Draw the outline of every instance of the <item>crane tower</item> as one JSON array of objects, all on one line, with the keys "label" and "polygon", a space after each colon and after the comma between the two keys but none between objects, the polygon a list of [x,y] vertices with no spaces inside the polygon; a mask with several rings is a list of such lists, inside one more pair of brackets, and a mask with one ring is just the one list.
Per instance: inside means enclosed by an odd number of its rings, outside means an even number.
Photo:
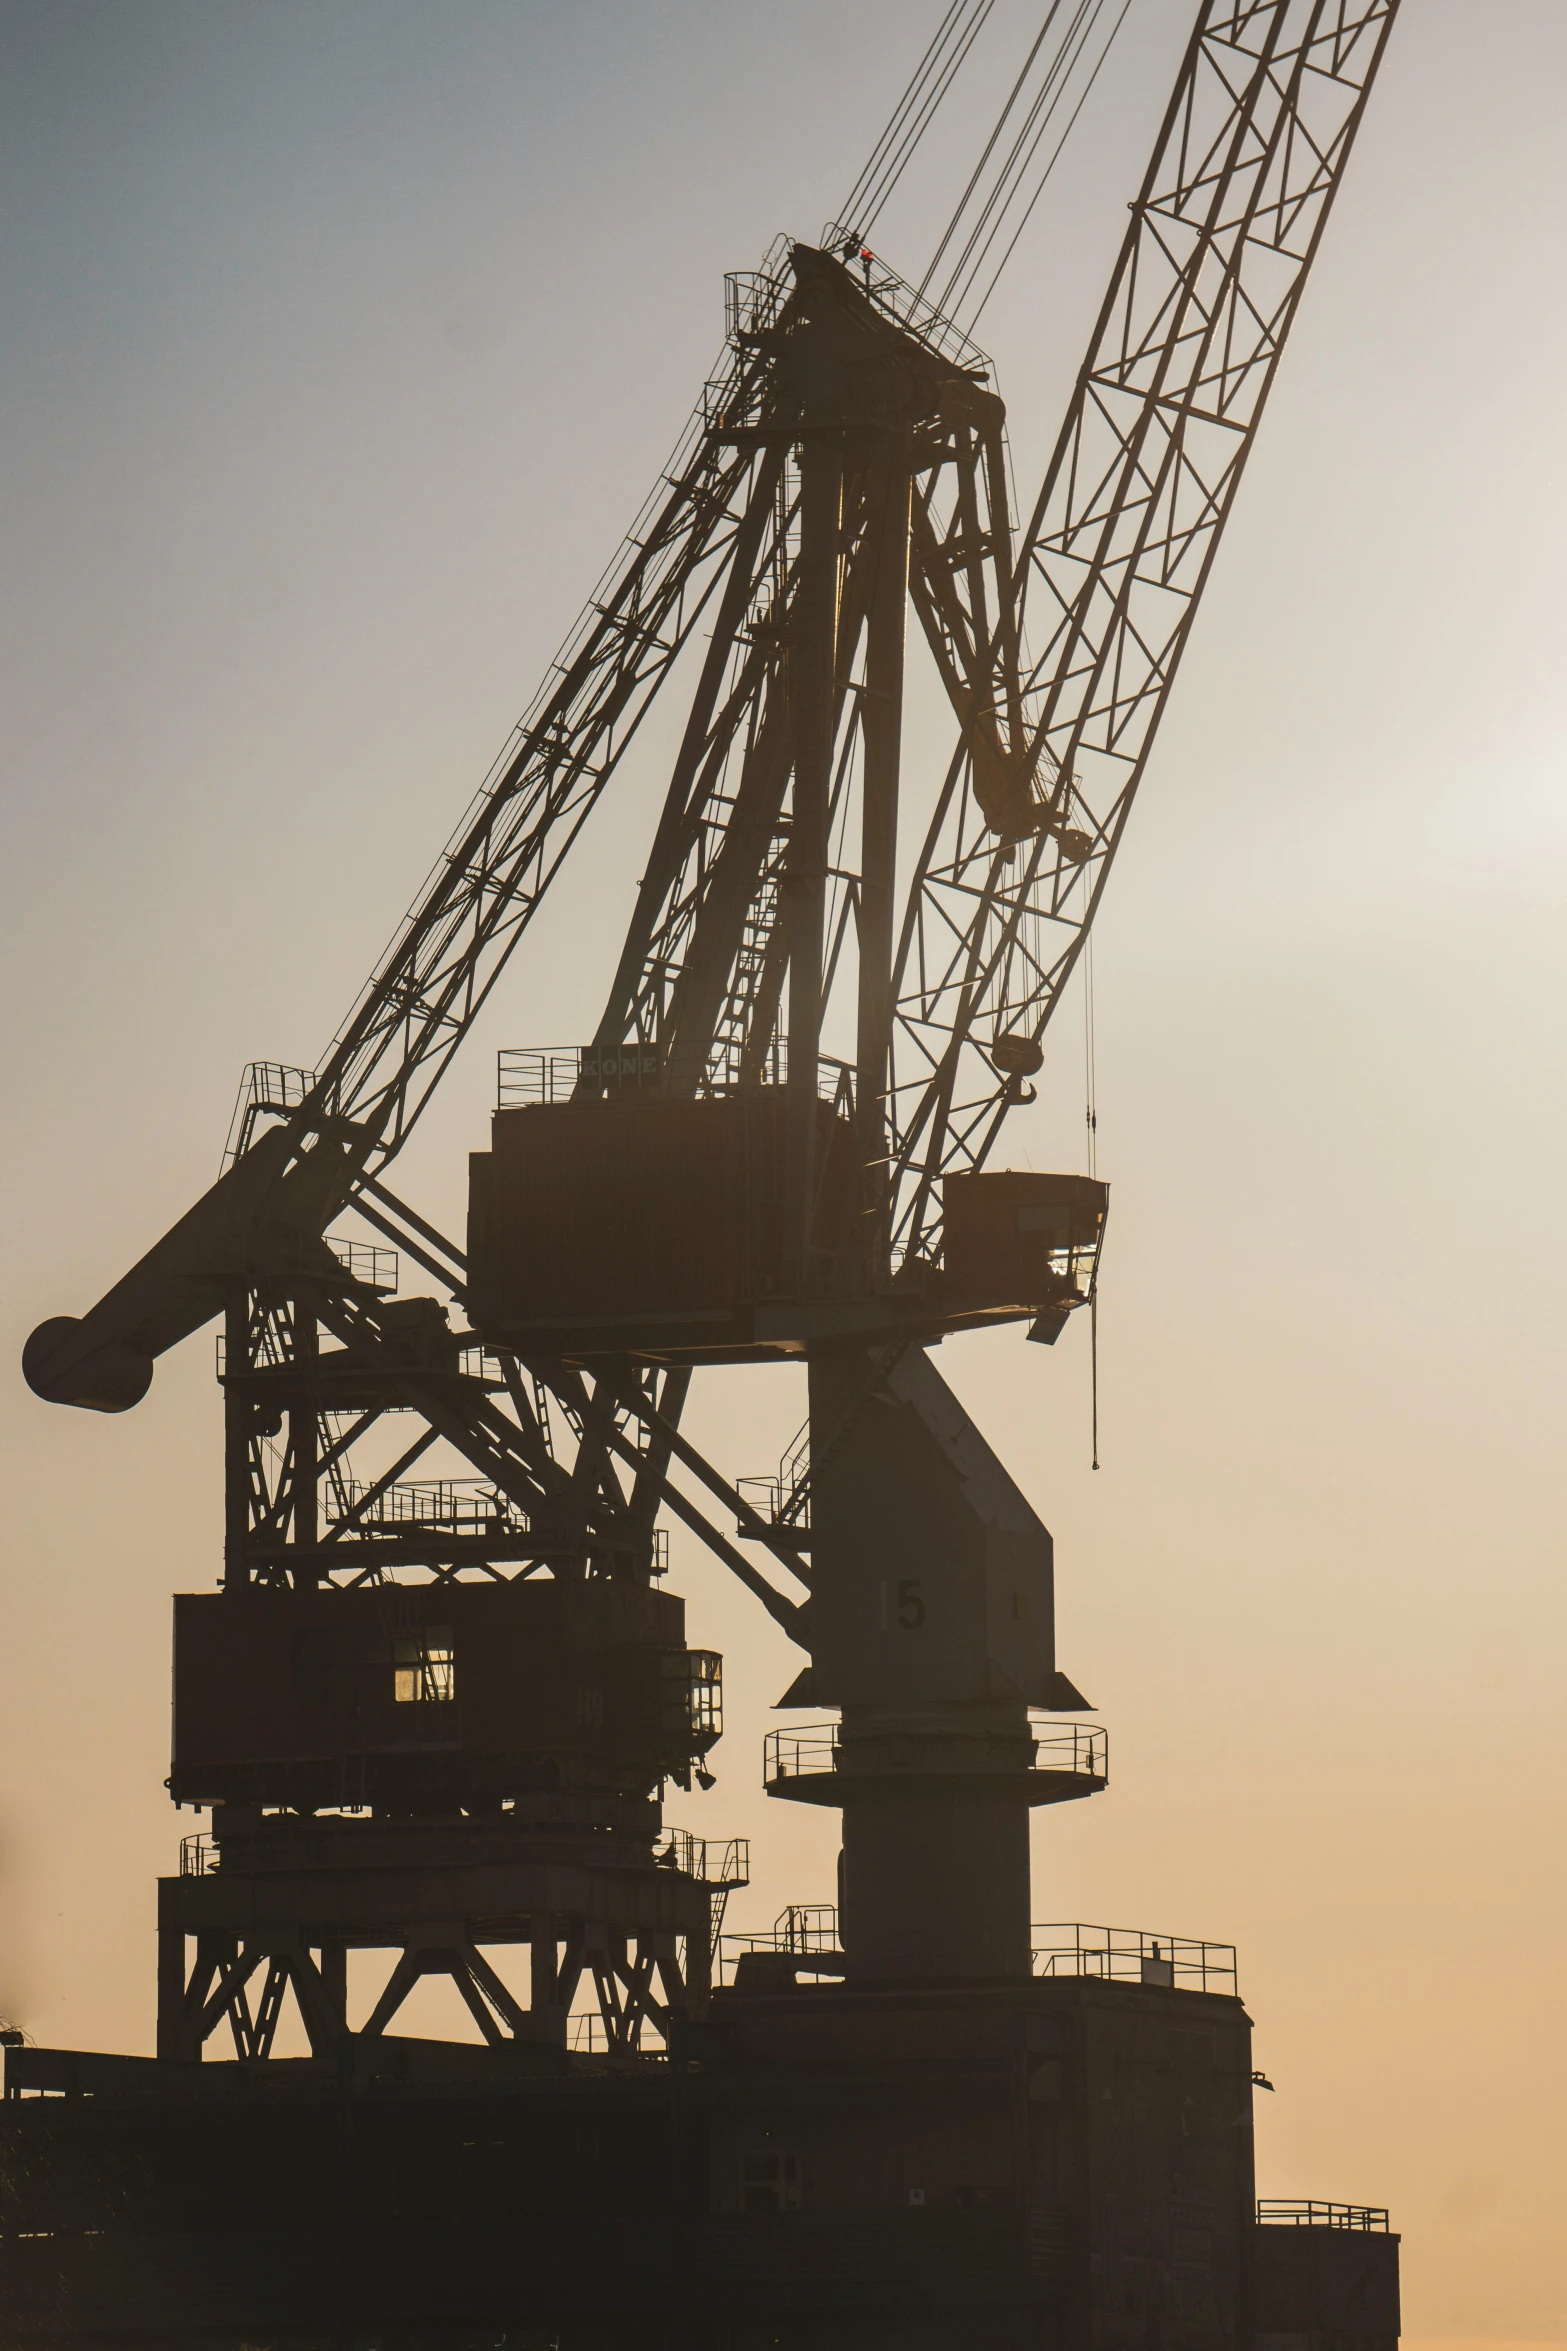
[{"label": "crane tower", "polygon": [[[727,281],[723,356],[659,485],[323,1061],[248,1071],[220,1179],[92,1309],[35,1331],[23,1367],[38,1397],[110,1413],[134,1408],[168,1347],[220,1324],[226,1491],[221,1583],[175,1599],[172,1797],[212,1813],[159,1893],[157,2058],[11,2049],[1,2175],[0,2306],[16,2343],[670,2346],[1239,2346],[1271,2332],[1382,2348],[1398,2327],[1386,2224],[1254,2217],[1248,2025],[1224,1946],[1077,1931],[1042,1950],[1028,1882],[1030,1810],[1103,1792],[1108,1741],[1055,1652],[1052,1538],[931,1360],[946,1334],[997,1325],[1049,1346],[1095,1292],[1108,1192],[1093,1176],[1010,1171],[998,1151],[1099,904],[1398,1],[1203,0],[1043,484],[1014,511],[1003,404],[988,356],[844,218]],[[470,1159],[467,1232],[450,1236],[393,1189],[392,1163],[664,691],[685,697],[648,859],[591,1039],[502,1053],[492,1131]],[[748,1861],[664,1821],[668,1793],[703,1779],[722,1726],[722,1672],[665,1583],[667,1517],[704,1542],[797,1645],[800,1666],[763,1759],[767,1795],[842,1813],[839,1897],[721,1960],[724,1905]],[[807,1429],[775,1480],[735,1483],[681,1427],[690,1380],[786,1361],[805,1370]],[[482,2044],[425,2042],[390,2029],[427,1975],[455,1984]],[[938,758],[904,736],[908,646],[923,645],[951,715]],[[309,2057],[279,2053],[290,2002]]]}]

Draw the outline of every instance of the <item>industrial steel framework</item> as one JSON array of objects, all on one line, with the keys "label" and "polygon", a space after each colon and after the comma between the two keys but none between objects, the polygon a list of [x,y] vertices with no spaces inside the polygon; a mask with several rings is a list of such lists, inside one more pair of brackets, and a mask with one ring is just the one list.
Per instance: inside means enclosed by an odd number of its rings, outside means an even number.
[{"label": "industrial steel framework", "polygon": [[[795,1027],[829,1039],[864,1127],[868,1165],[885,1168],[884,1247],[919,1262],[939,1250],[939,1175],[986,1160],[1069,976],[1105,882],[1394,15],[1397,0],[1206,0],[1195,28],[1046,479],[1021,531],[1008,515],[1003,414],[985,359],[878,261],[864,289],[830,251],[779,245],[758,277],[731,281],[725,354],[662,479],[329,1052],[313,1074],[257,1064],[242,1091],[223,1182],[80,1325],[46,1324],[29,1352],[29,1374],[47,1395],[141,1376],[103,1361],[120,1346],[148,1359],[216,1313],[234,1314],[222,1261],[318,1277],[326,1327],[365,1360],[377,1348],[430,1432],[449,1441],[532,1522],[640,1542],[667,1485],[668,1436],[643,1461],[641,1404],[595,1378],[499,1362],[426,1362],[376,1293],[317,1238],[348,1204],[463,1303],[464,1253],[388,1191],[385,1174],[700,621],[709,640],[596,1049],[651,1046],[666,1089],[716,1092],[787,1067]],[[806,850],[786,663],[811,609],[800,452],[777,388],[803,274],[829,272],[876,326],[889,373],[922,365],[963,399],[905,431],[899,464],[850,468],[824,560],[842,576],[832,632],[825,799]],[[867,674],[873,599],[888,607],[885,661],[898,663],[902,527],[870,519],[907,490],[908,597],[955,708],[956,736],[898,912],[885,881],[899,751],[895,719],[876,729],[900,681]],[[308,1578],[374,1508],[359,1500],[317,1532],[305,1488],[284,1539]],[[799,879],[822,900],[818,937],[779,924],[782,899]],[[354,1435],[340,1426],[319,1446],[323,1477],[341,1486]],[[280,1535],[276,1498],[258,1506],[257,1541]],[[607,1468],[631,1450],[635,1508]],[[555,1460],[584,1431],[588,1456],[579,1472]],[[231,1490],[230,1554],[245,1543]],[[678,1417],[666,1374],[660,1418]]]},{"label": "industrial steel framework", "polygon": [[[1010,505],[1004,411],[988,358],[841,222],[729,282],[724,353],[660,482],[318,1069],[252,1068],[217,1184],[85,1318],[43,1324],[26,1351],[27,1378],[46,1399],[117,1411],[139,1400],[164,1349],[222,1316],[228,1589],[281,1595],[548,1578],[644,1586],[662,1570],[660,1513],[690,1527],[811,1659],[800,1692],[839,1706],[863,1886],[885,1890],[919,1842],[887,1793],[898,1774],[922,1779],[959,1908],[981,1782],[994,1855],[1014,1854],[1024,1806],[1103,1785],[1102,1752],[1053,1792],[1034,1768],[1023,1690],[989,1712],[937,1690],[919,1717],[828,1659],[827,1621],[865,1476],[896,1482],[891,1426],[919,1431],[913,1463],[961,1463],[980,1551],[1023,1530],[1048,1609],[1048,1540],[921,1353],[957,1321],[942,1293],[944,1185],[984,1168],[1030,1076],[1102,894],[1399,0],[1204,0],[1043,485],[1021,520]],[[661,693],[678,674],[690,698],[640,887],[597,1030],[569,1074],[579,1104],[637,1090],[688,1103],[773,1088],[783,1101],[787,1300],[774,1350],[811,1358],[813,1515],[795,1492],[758,1507],[679,1428],[696,1349],[577,1346],[546,1354],[481,1328],[466,1251],[390,1189],[389,1169]],[[421,1974],[448,1973],[492,2042],[555,2027],[586,1970],[612,2048],[706,1996],[718,1905],[742,1865],[671,1847],[560,1896],[537,1853],[449,1823],[441,1867],[470,1873],[467,1906],[533,1952],[532,2006],[512,1994],[473,1936],[415,1905],[374,1917],[321,1887],[321,1855],[281,1846],[170,1882],[164,1913],[163,2051],[192,2056],[226,2023],[242,2056],[267,2055],[290,1986],[319,2054],[346,2031],[345,1953],[370,1944],[398,1953],[365,2033],[377,2037]],[[904,756],[901,723],[909,613],[952,708],[951,757],[927,779]],[[824,1100],[854,1138],[851,1240],[833,1255],[814,1239]],[[380,1865],[344,1785],[334,1865],[358,1886]],[[398,1297],[397,1251],[451,1299]],[[415,1475],[439,1445],[461,1457],[470,1480]],[[1093,1256],[1069,1269],[1068,1306],[1092,1293]],[[1026,1703],[1083,1703],[1048,1673]],[[350,1208],[378,1243],[327,1237]],[[1010,1952],[1011,1912],[971,1946]]]}]

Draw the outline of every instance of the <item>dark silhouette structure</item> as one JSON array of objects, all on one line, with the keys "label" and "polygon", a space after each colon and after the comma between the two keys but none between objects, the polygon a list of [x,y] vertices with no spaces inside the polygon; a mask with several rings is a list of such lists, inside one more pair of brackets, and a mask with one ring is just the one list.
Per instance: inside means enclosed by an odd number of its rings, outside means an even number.
[{"label": "dark silhouette structure", "polygon": [[[227,1514],[222,1588],[176,1601],[173,1797],[212,1812],[160,1893],[157,2058],[13,2049],[0,2137],[0,2333],[7,2344],[475,2346],[1165,2347],[1303,2343],[1382,2351],[1398,2331],[1390,2238],[1319,2206],[1255,2218],[1249,2024],[1222,1946],[1031,1923],[1029,1812],[1105,1788],[1107,1739],[1055,1657],[1052,1540],[930,1359],[945,1333],[1013,1322],[1047,1345],[1093,1295],[1108,1195],[1093,1176],[1020,1174],[992,1164],[1098,903],[1391,23],[1397,0],[1204,0],[1047,477],[1026,516],[1011,512],[1004,411],[987,358],[843,223],[730,282],[724,357],[656,493],[320,1069],[250,1071],[221,1179],[85,1317],[43,1324],[25,1358],[40,1397],[111,1412],[137,1403],[163,1350],[221,1317]],[[689,699],[658,824],[597,1033],[583,1047],[504,1054],[490,1149],[475,1154],[460,1246],[390,1188],[391,1164],[659,692],[676,676]],[[802,1650],[787,1709],[828,1711],[768,1739],[768,1795],[842,1810],[840,1897],[738,1950],[720,1931],[747,1856],[664,1825],[666,1794],[703,1776],[721,1725],[721,1671],[663,1585],[665,1512],[707,1542]],[[692,1371],[786,1359],[808,1371],[808,1427],[775,1479],[731,1483],[680,1428]],[[913,632],[951,700],[951,754],[930,774],[903,750],[904,658]],[[456,1985],[483,2045],[424,2042],[388,2030],[428,1974]],[[277,2053],[290,2006],[309,2056]],[[402,1295],[399,1260],[435,1287]]]}]

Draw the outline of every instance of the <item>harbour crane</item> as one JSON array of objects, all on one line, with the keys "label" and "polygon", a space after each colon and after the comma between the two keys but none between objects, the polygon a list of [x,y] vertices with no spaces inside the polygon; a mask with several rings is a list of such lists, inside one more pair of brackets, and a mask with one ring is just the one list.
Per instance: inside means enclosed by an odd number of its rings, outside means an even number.
[{"label": "harbour crane", "polygon": [[[721,1722],[719,1660],[687,1644],[682,1603],[662,1588],[664,1512],[707,1544],[802,1652],[788,1701],[838,1718],[768,1740],[768,1791],[844,1811],[840,1939],[823,1965],[856,1982],[990,1980],[1029,1972],[1028,1811],[1105,1786],[1105,1737],[1055,1658],[1051,1538],[930,1360],[945,1334],[1013,1323],[1048,1345],[1094,1293],[1108,1196],[1095,1177],[1006,1170],[997,1150],[1094,921],[1397,9],[1397,0],[1203,0],[1042,483],[1014,508],[1003,404],[988,356],[846,216],[727,281],[724,351],[668,467],[326,1054],[312,1071],[258,1063],[247,1074],[220,1178],[86,1315],[41,1324],[24,1356],[39,1397],[108,1413],[135,1406],[168,1348],[221,1321],[227,1494],[222,1588],[177,1601],[174,1798],[213,1809],[214,1863],[163,1885],[159,2054],[191,2059],[225,2026],[242,2058],[267,2057],[290,1988],[319,2057],[347,2033],[346,1953],[396,1953],[361,2037],[380,2036],[421,1974],[450,1975],[488,2040],[562,2044],[579,1984],[591,1979],[610,2047],[626,2055],[708,1999],[715,1916],[743,1864],[662,1828],[661,1791],[701,1773]],[[467,1234],[451,1237],[394,1190],[395,1160],[603,801],[621,782],[656,697],[686,697],[645,866],[591,1040],[504,1053],[490,1147],[473,1155]],[[681,1426],[693,1373],[787,1360],[808,1371],[808,1443],[765,1492],[707,1461]],[[951,718],[940,761],[905,740],[909,639],[925,647]],[[528,1943],[533,1996],[521,2003],[486,1952]],[[398,1295],[394,1251],[438,1294]],[[444,1447],[467,1477],[417,1475]]]},{"label": "harbour crane", "polygon": [[[1006,1169],[997,1150],[1093,924],[1399,0],[1203,0],[1041,486],[1015,502],[1002,399],[968,305],[1007,213],[989,195],[915,284],[870,245],[878,211],[991,5],[953,0],[869,170],[828,228],[728,280],[722,357],[651,497],[321,1063],[248,1070],[219,1179],[94,1307],[33,1332],[23,1368],[40,1398],[109,1413],[134,1407],[167,1349],[218,1321],[226,1471],[222,1582],[175,1598],[172,1797],[211,1814],[159,1887],[156,2057],[7,2046],[0,2123],[0,2334],[20,2347],[350,2343],[400,2351],[761,2351],[1064,2351],[1242,2351],[1269,2339],[1394,2351],[1398,2249],[1381,2208],[1254,2199],[1251,2034],[1229,1946],[1138,1931],[1031,1927],[1029,1814],[1105,1789],[1107,1736],[1055,1657],[1052,1538],[931,1360],[946,1334],[1012,1324],[1048,1346],[1095,1293],[1108,1197],[1097,1176]],[[682,707],[641,879],[590,1039],[503,1052],[489,1145],[470,1156],[467,1231],[457,1239],[393,1189],[394,1161],[603,800],[648,789],[638,730],[660,694]],[[735,1947],[719,1933],[749,1852],[663,1823],[667,1788],[709,1783],[723,1675],[666,1585],[666,1514],[700,1538],[796,1645],[801,1660],[764,1753],[767,1794],[842,1813],[839,1896]],[[691,1379],[792,1361],[806,1370],[807,1424],[773,1479],[736,1481],[695,1446],[682,1418]],[[1015,193],[1104,9],[1054,4],[1026,65],[995,187]],[[449,1980],[483,2047],[390,2030],[425,1977]],[[933,676],[946,731],[905,723],[909,648]],[[309,2057],[285,2056],[290,1998]]]}]

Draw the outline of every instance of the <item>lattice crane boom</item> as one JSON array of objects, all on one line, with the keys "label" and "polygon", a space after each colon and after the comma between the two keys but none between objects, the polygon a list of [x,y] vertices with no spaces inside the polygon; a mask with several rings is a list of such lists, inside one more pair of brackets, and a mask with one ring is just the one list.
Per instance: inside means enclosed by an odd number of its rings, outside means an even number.
[{"label": "lattice crane boom", "polygon": [[[835,1968],[872,1985],[1026,1983],[1033,1964],[1029,1815],[1106,1787],[1104,1729],[1036,1718],[1090,1707],[1057,1660],[1053,1541],[926,1352],[946,1332],[1023,1318],[1048,1343],[1093,1291],[1108,1194],[1095,1177],[986,1169],[1101,896],[1398,0],[1205,0],[1042,489],[1019,528],[991,362],[842,224],[729,282],[726,354],[654,496],[318,1070],[253,1069],[218,1182],[84,1319],[46,1322],[27,1344],[25,1373],[46,1399],[121,1411],[145,1393],[156,1354],[220,1313],[226,1509],[222,1590],[177,1597],[170,1796],[211,1810],[217,1869],[159,1887],[159,2057],[191,2061],[226,2021],[247,2063],[272,2057],[286,1991],[341,2089],[426,1973],[447,1974],[488,2042],[523,2041],[559,2081],[578,2021],[633,2063],[646,2025],[671,2049],[707,2011],[721,1906],[746,1863],[662,1822],[667,1787],[705,1786],[722,1722],[722,1659],[688,1645],[683,1600],[663,1587],[666,1512],[700,1538],[807,1658],[779,1704],[835,1710],[767,1741],[767,1793],[842,1813]],[[691,694],[628,930],[591,1045],[507,1055],[488,1149],[471,1154],[464,1248],[390,1191],[386,1174],[662,691]],[[775,1478],[732,1483],[679,1426],[693,1368],[786,1359],[806,1372],[807,1422]],[[983,0],[955,0],[881,151],[892,154],[983,18]],[[404,1295],[389,1251],[330,1230],[347,1205],[452,1299]],[[362,2025],[350,2025],[348,1951],[396,1954]],[[938,726],[904,726],[909,656],[926,661]],[[1024,124],[1034,121],[1099,12],[1078,10]],[[526,2009],[479,1947],[528,1944]],[[571,2019],[590,1970],[598,2015]]]},{"label": "lattice crane boom", "polygon": [[968,704],[992,710],[1038,811],[998,812],[971,744],[949,769],[908,899],[899,957],[890,1126],[902,1183],[899,1236],[916,1255],[929,1249],[942,1174],[986,1162],[1016,1092],[985,1049],[997,1036],[1038,1044],[1079,954],[1125,825],[1394,16],[1398,0],[1284,0],[1250,7],[1212,0],[1200,12],[1042,488],[1018,539],[1012,601],[991,631],[946,616],[965,584],[954,569],[945,603],[915,587],[927,635],[985,649],[990,674],[964,678]]},{"label": "lattice crane boom", "polygon": [[[603,1092],[607,1057],[628,1045],[677,1098],[776,1084],[787,1092],[798,1279],[806,1288],[814,1119],[824,1083],[852,1121],[859,1174],[859,1280],[873,1289],[937,1263],[944,1180],[983,1165],[1028,1076],[1101,894],[1399,0],[1204,0],[1044,484],[1021,530],[1009,509],[1004,413],[986,357],[894,274],[835,230],[821,249],[781,242],[756,275],[730,281],[726,353],[660,486],[320,1068],[253,1085],[222,1181],[80,1324],[61,1317],[29,1342],[27,1376],[48,1397],[120,1410],[144,1392],[153,1358],[261,1275],[335,1278],[321,1234],[349,1200],[464,1296],[464,1256],[385,1190],[384,1175],[686,648],[695,690],[616,976],[577,1090]],[[921,813],[899,739],[907,604],[955,715],[953,747]]]}]

